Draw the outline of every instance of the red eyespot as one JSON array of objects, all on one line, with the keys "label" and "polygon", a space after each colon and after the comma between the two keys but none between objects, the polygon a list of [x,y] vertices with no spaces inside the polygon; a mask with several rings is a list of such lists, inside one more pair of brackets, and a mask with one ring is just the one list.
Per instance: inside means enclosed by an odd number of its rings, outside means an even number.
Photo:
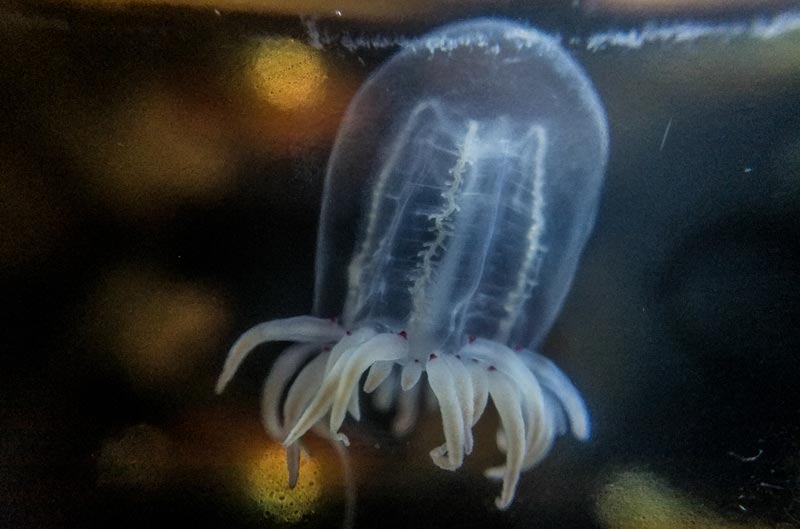
[{"label": "red eyespot", "polygon": [[431,360],[431,361],[436,359],[439,357],[435,354],[430,354],[429,360]]},{"label": "red eyespot", "polygon": [[402,330],[398,333],[402,338],[407,339],[407,332],[404,330]]},{"label": "red eyespot", "polygon": [[469,336],[468,339],[468,343],[471,344],[475,342],[476,341],[476,337],[474,336]]}]

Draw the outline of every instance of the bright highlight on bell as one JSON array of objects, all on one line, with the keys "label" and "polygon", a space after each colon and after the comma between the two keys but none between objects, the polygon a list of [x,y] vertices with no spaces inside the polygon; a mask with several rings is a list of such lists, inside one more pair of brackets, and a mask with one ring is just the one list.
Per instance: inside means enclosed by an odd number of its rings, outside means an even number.
[{"label": "bright highlight on bell", "polygon": [[557,316],[594,223],[608,153],[608,132],[602,104],[584,72],[555,40],[531,28],[506,20],[481,19],[448,25],[409,44],[370,77],[353,100],[339,132],[327,172],[318,243],[314,316],[303,316],[261,323],[241,336],[231,349],[216,388],[221,393],[247,354],[265,341],[294,342],[277,359],[264,385],[263,416],[267,432],[286,446],[291,485],[297,480],[302,437],[310,430],[348,444],[340,429],[347,413],[359,420],[359,380],[368,371],[363,391],[375,394],[380,407],[395,406],[395,433],[402,433],[415,424],[424,383],[429,385],[440,408],[445,442],[429,452],[434,463],[442,469],[457,470],[473,449],[472,428],[491,401],[501,420],[500,447],[507,457],[504,465],[486,470],[487,477],[503,481],[497,507],[504,510],[512,503],[521,472],[534,466],[546,456],[558,435],[570,432],[579,439],[589,438],[590,419],[579,391],[556,365],[536,351]]}]

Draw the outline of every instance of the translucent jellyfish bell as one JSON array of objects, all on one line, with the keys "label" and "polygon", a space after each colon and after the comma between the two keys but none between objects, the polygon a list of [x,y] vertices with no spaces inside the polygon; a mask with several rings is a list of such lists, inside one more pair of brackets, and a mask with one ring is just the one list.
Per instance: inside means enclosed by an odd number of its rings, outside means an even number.
[{"label": "translucent jellyfish bell", "polygon": [[352,102],[337,137],[327,173],[319,231],[314,315],[263,322],[243,334],[231,348],[216,389],[222,391],[246,355],[262,342],[295,342],[277,358],[266,381],[262,402],[265,430],[286,446],[290,485],[296,482],[302,438],[309,430],[349,444],[340,430],[347,414],[360,419],[359,386],[364,373],[363,392],[375,394],[375,406],[396,411],[392,430],[403,435],[416,423],[422,386],[430,388],[440,411],[445,442],[429,451],[435,466],[456,471],[473,449],[472,429],[490,402],[500,417],[498,444],[507,457],[504,465],[485,470],[488,477],[503,480],[497,508],[506,509],[513,499],[521,471],[535,466],[550,450],[557,436],[568,431],[581,440],[589,437],[590,421],[584,401],[565,373],[535,350],[549,329],[565,297],[595,217],[608,150],[608,134],[603,108],[586,75],[553,38],[510,21],[486,19],[449,25],[407,45],[369,78]]},{"label": "translucent jellyfish bell", "polygon": [[368,79],[351,103],[340,129],[327,172],[318,243],[315,312],[319,315],[341,315],[346,325],[364,316],[390,323],[405,321],[414,304],[409,288],[409,262],[415,260],[421,247],[433,240],[430,217],[441,207],[442,193],[453,180],[452,170],[462,151],[469,166],[462,183],[457,240],[463,245],[463,253],[441,261],[438,276],[457,275],[451,283],[429,291],[429,324],[448,340],[465,334],[489,337],[517,344],[537,346],[551,327],[571,283],[583,247],[594,222],[607,157],[608,133],[603,105],[582,69],[553,38],[506,20],[482,19],[449,25],[417,41],[397,54]]}]

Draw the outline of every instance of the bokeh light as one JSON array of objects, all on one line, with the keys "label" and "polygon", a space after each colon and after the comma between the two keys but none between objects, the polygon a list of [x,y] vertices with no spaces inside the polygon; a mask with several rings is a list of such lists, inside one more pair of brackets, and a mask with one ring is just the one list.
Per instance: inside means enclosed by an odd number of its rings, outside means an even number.
[{"label": "bokeh light", "polygon": [[204,204],[224,197],[234,182],[233,177],[238,158],[229,128],[224,123],[223,115],[207,104],[193,102],[190,97],[161,84],[138,86],[132,93],[118,93],[118,106],[114,108],[94,107],[91,101],[72,103],[89,107],[71,109],[71,120],[54,125],[77,165],[84,169],[88,189],[104,206],[124,217],[142,218],[165,215],[182,204]]},{"label": "bokeh light", "polygon": [[313,458],[304,453],[301,456],[298,482],[294,488],[289,488],[285,454],[285,449],[277,443],[270,443],[261,450],[253,454],[247,468],[245,478],[247,495],[265,515],[286,523],[296,523],[319,507],[323,491],[323,482],[321,465],[318,459]]},{"label": "bokeh light", "polygon": [[738,522],[727,520],[697,500],[671,487],[656,475],[642,470],[628,470],[614,474],[596,498],[596,506],[597,514],[604,527],[611,529],[766,529],[768,525],[762,525],[756,521]]},{"label": "bokeh light", "polygon": [[318,104],[324,97],[325,82],[327,75],[325,65],[319,51],[294,39],[269,39],[261,41],[255,48],[252,57],[251,82],[258,96],[283,111],[289,111],[302,107],[309,107]]},{"label": "bokeh light", "polygon": [[[90,321],[98,323],[98,327],[93,329],[103,354],[111,353],[127,374],[130,382],[141,391],[159,391],[181,386],[181,395],[191,394],[191,388],[199,386],[197,373],[214,354],[225,347],[221,342],[230,320],[229,309],[226,302],[213,290],[190,283],[173,280],[148,268],[128,266],[111,272],[104,276],[90,303]],[[208,386],[198,390],[208,394]]]},{"label": "bokeh light", "polygon": [[230,111],[242,140],[255,153],[272,157],[296,156],[297,148],[307,149],[332,142],[345,108],[362,79],[353,76],[347,63],[331,64],[330,56],[323,56],[322,52],[298,40],[284,36],[250,40],[239,49],[228,82],[232,106]]}]

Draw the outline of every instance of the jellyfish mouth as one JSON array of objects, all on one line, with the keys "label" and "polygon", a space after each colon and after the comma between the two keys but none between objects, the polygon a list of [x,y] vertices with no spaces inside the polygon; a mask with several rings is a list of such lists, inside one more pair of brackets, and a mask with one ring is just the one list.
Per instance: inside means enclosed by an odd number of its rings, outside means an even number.
[{"label": "jellyfish mouth", "polygon": [[[418,414],[422,372],[427,373],[427,382],[441,413],[445,442],[429,451],[432,460],[440,469],[457,470],[475,446],[472,431],[491,400],[501,421],[496,443],[506,457],[505,464],[485,470],[487,478],[502,480],[502,492],[495,502],[498,509],[506,509],[513,500],[521,472],[534,466],[546,456],[558,435],[570,430],[575,437],[584,440],[589,437],[589,417],[581,396],[566,376],[550,360],[529,350],[513,351],[503,344],[480,338],[470,338],[460,350],[431,352],[425,360],[410,356],[405,332],[380,332],[368,326],[346,331],[334,321],[302,316],[262,323],[244,333],[231,348],[216,387],[217,393],[221,393],[249,352],[262,343],[277,341],[295,342],[278,357],[265,382],[262,403],[262,417],[267,433],[286,447],[290,487],[297,481],[302,437],[310,430],[349,446],[349,439],[340,430],[347,414],[360,419],[359,380],[369,370],[362,388],[365,393],[373,393],[375,405],[381,409],[397,408],[392,430],[399,435],[413,428]],[[295,371],[296,375],[283,400],[282,396]],[[328,428],[323,427],[328,416]]]}]

